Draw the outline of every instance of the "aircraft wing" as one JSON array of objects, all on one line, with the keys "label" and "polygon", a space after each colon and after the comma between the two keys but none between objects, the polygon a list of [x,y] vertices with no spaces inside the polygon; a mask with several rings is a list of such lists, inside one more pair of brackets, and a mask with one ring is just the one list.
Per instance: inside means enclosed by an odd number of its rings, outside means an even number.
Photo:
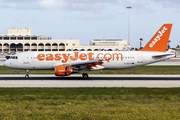
[{"label": "aircraft wing", "polygon": [[165,57],[171,55],[176,55],[172,53],[165,53],[167,54],[162,54],[151,56],[155,58],[160,58]]},{"label": "aircraft wing", "polygon": [[103,61],[98,59],[94,60],[91,60],[82,62],[72,63],[71,65],[74,69],[83,70],[99,70],[104,68]]}]

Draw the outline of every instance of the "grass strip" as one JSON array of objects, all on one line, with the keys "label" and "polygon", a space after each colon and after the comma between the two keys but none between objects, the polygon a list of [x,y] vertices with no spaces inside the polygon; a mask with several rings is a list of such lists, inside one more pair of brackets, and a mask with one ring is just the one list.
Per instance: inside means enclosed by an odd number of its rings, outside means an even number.
[{"label": "grass strip", "polygon": [[180,119],[180,88],[0,88],[0,119],[38,119],[42,120],[53,119],[64,119],[83,120],[106,119],[104,120],[120,119],[124,120],[131,119]]}]

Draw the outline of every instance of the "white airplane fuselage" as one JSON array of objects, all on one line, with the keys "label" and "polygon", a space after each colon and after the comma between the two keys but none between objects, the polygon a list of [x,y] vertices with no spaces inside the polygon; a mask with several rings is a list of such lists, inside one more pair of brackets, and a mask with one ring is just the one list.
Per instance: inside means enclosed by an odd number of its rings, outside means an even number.
[{"label": "white airplane fuselage", "polygon": [[[13,56],[17,56],[17,60],[12,58],[5,61],[4,64],[7,67],[16,69],[41,70],[53,70],[55,66],[65,65],[69,66],[73,63],[77,63],[92,60],[98,59],[102,60],[103,64],[103,68],[101,69],[122,69],[140,66],[164,60],[174,57],[175,57],[175,53],[163,52],[152,52],[132,51],[56,51],[50,52],[26,52],[18,53]],[[44,56],[39,58],[38,56],[39,54],[43,54]],[[98,69],[94,68],[96,69],[91,69],[94,70],[99,70]],[[55,55],[58,54],[58,56]]]},{"label": "white airplane fuselage", "polygon": [[134,67],[141,66],[168,59],[174,57],[175,57],[175,52],[171,51],[166,51],[167,46],[172,26],[172,24],[164,24],[152,38],[147,44],[144,48],[138,51],[52,51],[26,52],[18,53],[16,54],[6,61],[4,63],[5,66],[10,68],[27,70],[27,72],[25,76],[25,78],[29,78],[29,70],[55,70],[55,75],[58,76],[68,76],[74,73],[81,71],[84,73],[82,74],[83,78],[88,78],[88,73],[87,75],[86,71],[91,70],[114,69],[122,69]]}]

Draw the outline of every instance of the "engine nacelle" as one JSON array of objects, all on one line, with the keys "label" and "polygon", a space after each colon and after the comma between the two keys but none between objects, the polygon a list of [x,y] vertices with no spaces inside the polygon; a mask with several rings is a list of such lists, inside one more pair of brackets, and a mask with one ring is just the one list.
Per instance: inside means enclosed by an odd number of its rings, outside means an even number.
[{"label": "engine nacelle", "polygon": [[67,76],[71,75],[72,71],[71,66],[56,66],[55,69],[55,75],[58,76]]}]

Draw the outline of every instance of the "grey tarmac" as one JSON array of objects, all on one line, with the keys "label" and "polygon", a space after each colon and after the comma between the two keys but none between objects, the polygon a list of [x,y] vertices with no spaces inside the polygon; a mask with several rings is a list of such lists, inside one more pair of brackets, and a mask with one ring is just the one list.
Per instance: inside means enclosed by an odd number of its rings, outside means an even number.
[{"label": "grey tarmac", "polygon": [[7,75],[0,75],[0,87],[139,87],[158,88],[165,88],[180,87],[180,75],[89,75],[89,79],[83,79],[81,75],[74,75],[66,77],[57,77],[53,75],[30,75],[30,79],[26,79],[25,80],[24,75],[11,75],[5,74]]}]

